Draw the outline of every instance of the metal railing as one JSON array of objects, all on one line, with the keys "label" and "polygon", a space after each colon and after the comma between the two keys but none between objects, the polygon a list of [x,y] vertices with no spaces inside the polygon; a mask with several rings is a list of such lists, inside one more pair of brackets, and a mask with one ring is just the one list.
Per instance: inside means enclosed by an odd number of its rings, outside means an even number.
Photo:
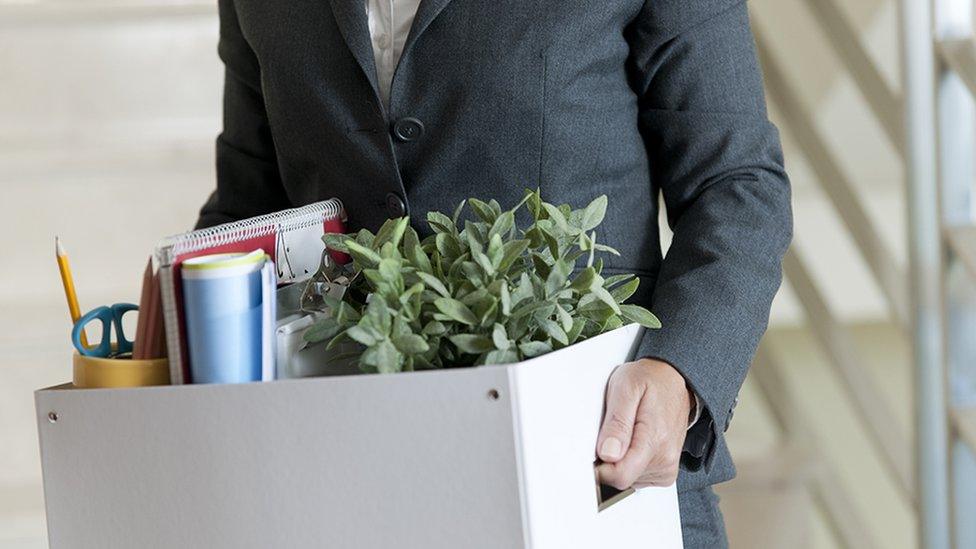
[{"label": "metal railing", "polygon": [[[910,183],[918,194],[930,194],[927,211],[916,214],[920,222],[912,228],[917,239],[929,246],[931,277],[922,277],[913,285],[918,295],[933,296],[931,330],[917,330],[916,345],[922,348],[940,346],[940,351],[918,362],[919,378],[930,379],[932,398],[919,404],[918,423],[920,442],[932,442],[919,448],[919,460],[929,465],[921,481],[934,485],[922,513],[923,541],[938,549],[954,546],[961,549],[976,548],[976,456],[976,329],[976,211],[973,206],[976,171],[976,43],[974,33],[972,0],[933,0],[911,8],[931,24],[917,31],[925,36],[906,42],[906,54],[929,59],[908,73],[919,89],[917,101],[926,100],[928,119],[918,121],[925,124],[922,134],[934,137],[930,143],[915,143],[921,154],[931,155],[933,159],[922,166],[931,170]],[[924,338],[938,338],[938,343],[928,342]]]}]

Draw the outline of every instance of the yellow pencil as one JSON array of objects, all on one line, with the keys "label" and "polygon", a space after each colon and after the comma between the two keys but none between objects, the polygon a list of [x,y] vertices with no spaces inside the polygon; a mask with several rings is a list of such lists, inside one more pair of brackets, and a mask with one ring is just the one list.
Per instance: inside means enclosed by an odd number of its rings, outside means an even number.
[{"label": "yellow pencil", "polygon": [[[56,256],[58,265],[60,272],[72,322],[73,323],[77,322],[81,315],[70,267],[67,254],[61,244],[59,237],[56,236]],[[88,343],[84,329],[82,330],[80,339],[83,346],[88,348]]]}]

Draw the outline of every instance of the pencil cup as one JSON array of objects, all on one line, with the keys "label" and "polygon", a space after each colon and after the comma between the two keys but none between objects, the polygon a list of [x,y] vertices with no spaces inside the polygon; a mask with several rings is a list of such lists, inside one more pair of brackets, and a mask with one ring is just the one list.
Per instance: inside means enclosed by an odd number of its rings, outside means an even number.
[{"label": "pencil cup", "polygon": [[191,377],[193,383],[240,383],[262,380],[262,282],[261,269],[265,261],[265,254],[259,250],[251,254],[223,254],[194,258],[183,263],[182,272],[183,292]]},{"label": "pencil cup", "polygon": [[164,385],[170,385],[169,363],[167,358],[143,360],[136,360],[124,358],[104,358],[83,356],[76,352],[73,356],[73,385],[77,388],[117,388]]}]

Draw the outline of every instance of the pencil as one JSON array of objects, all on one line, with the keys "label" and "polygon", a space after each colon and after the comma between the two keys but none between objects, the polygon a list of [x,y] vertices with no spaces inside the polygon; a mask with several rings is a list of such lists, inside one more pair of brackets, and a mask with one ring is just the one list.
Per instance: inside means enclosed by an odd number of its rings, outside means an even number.
[{"label": "pencil", "polygon": [[[69,262],[68,257],[60,241],[59,237],[56,236],[56,256],[72,323],[77,322],[81,315]],[[80,338],[82,346],[88,347],[88,343],[84,329],[82,329]]]}]

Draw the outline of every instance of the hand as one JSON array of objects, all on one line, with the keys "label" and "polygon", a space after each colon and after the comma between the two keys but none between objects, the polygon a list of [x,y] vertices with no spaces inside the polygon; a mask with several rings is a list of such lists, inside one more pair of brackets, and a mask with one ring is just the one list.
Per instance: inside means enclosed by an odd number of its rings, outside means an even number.
[{"label": "hand", "polygon": [[658,360],[643,359],[623,365],[616,369],[609,380],[606,398],[606,413],[597,443],[597,455],[604,462],[597,467],[597,474],[601,483],[623,490],[632,487],[669,486],[676,481],[680,458],[688,425],[690,409],[694,398],[683,377],[671,365]]}]

